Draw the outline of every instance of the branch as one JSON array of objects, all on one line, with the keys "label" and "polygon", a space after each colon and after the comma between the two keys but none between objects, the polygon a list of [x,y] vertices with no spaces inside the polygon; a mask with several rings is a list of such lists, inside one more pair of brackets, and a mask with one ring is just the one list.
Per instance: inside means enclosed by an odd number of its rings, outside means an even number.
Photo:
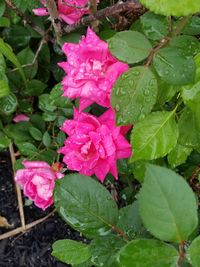
[{"label": "branch", "polygon": [[54,0],[47,0],[46,3],[46,7],[48,11],[50,18],[51,21],[56,34],[57,39],[62,36],[62,33],[61,24],[59,20],[59,14],[57,8],[57,6]]},{"label": "branch", "polygon": [[122,12],[131,11],[137,14],[138,14],[138,16],[142,15],[146,10],[142,5],[133,0],[131,1],[124,2],[122,3],[118,3],[112,6],[104,8],[105,9],[100,10],[93,14],[83,17],[79,22],[72,25],[68,25],[62,24],[62,27],[63,33],[69,33],[83,26],[87,26],[91,24],[90,23],[97,20],[101,20],[107,17],[112,16],[118,14]]}]

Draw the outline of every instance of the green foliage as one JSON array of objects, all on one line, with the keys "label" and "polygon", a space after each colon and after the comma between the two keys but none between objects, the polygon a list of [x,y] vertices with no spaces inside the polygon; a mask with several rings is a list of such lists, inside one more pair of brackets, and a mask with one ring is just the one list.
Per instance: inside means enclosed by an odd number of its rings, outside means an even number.
[{"label": "green foliage", "polygon": [[117,117],[117,125],[125,125],[132,124],[136,122],[150,112],[156,102],[157,92],[157,83],[155,75],[151,71],[151,70],[145,67],[135,67],[130,69],[121,76],[116,83],[113,89],[111,99],[111,103],[113,107],[116,111]]},{"label": "green foliage", "polygon": [[72,241],[74,240],[64,239],[66,240],[62,240],[56,241],[53,245],[53,250],[52,255],[54,256],[63,262],[69,264],[78,264],[82,263],[86,261],[90,258],[89,248],[87,245],[80,242]]},{"label": "green foliage", "polygon": [[134,31],[124,31],[122,32],[116,33],[115,35],[108,40],[109,47],[113,55],[117,57],[120,60],[130,64],[137,63],[145,59],[149,54],[152,48],[151,44],[145,36],[138,32]]},{"label": "green foliage", "polygon": [[200,248],[200,236],[199,236],[195,239],[194,239],[192,243],[189,247],[187,252],[187,256],[192,265],[192,266],[197,267],[199,267],[200,265],[200,256],[199,252]]},{"label": "green foliage", "polygon": [[128,267],[132,267],[134,262],[135,263],[141,267],[166,267],[173,266],[175,267],[178,260],[178,253],[176,249],[174,247],[164,243],[160,241],[149,239],[137,239],[139,240],[134,240],[122,248],[119,253],[117,259],[119,266]]},{"label": "green foliage", "polygon": [[54,202],[56,207],[58,211],[65,221],[69,224],[75,229],[81,232],[86,236],[90,238],[104,235],[112,230],[112,225],[117,221],[118,213],[116,204],[107,190],[98,183],[89,177],[78,174],[72,174],[66,176],[60,180],[57,181],[56,184],[54,196]]},{"label": "green foliage", "polygon": [[144,183],[139,195],[140,214],[144,223],[147,228],[153,235],[162,240],[179,243],[187,239],[197,226],[198,222],[197,209],[197,203],[194,194],[189,186],[183,178],[174,172],[166,168],[152,165],[148,165],[146,171]]}]

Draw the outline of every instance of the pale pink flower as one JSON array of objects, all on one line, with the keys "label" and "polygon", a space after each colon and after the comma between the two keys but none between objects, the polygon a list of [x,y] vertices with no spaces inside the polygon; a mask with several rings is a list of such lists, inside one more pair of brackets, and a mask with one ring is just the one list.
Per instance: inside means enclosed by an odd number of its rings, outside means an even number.
[{"label": "pale pink flower", "polygon": [[77,171],[81,174],[90,176],[95,174],[102,183],[109,172],[118,180],[117,159],[128,158],[131,156],[131,146],[125,138],[124,136],[131,126],[127,126],[115,127],[115,114],[110,108],[98,118],[89,114],[81,112],[79,113],[75,108],[74,113],[74,119],[65,121],[61,130],[65,132],[69,136],[64,143],[64,147],[60,148],[58,152],[64,154],[64,158],[63,160],[66,164],[69,170],[73,170]]},{"label": "pale pink flower", "polygon": [[65,43],[62,48],[64,52],[67,57],[67,62],[63,62],[59,63],[59,66],[62,67],[67,74],[64,78],[62,82],[62,88],[64,92],[63,96],[66,96],[71,99],[80,98],[80,111],[89,106],[95,102],[100,105],[104,107],[110,107],[110,96],[113,85],[120,75],[128,69],[128,65],[119,61],[111,55],[107,43],[99,39],[99,37],[89,28],[88,28],[86,37],[83,37],[79,44],[69,43]]},{"label": "pale pink flower", "polygon": [[[79,21],[81,17],[85,14],[89,14],[90,12],[89,8],[87,7],[86,6],[88,2],[88,0],[58,0],[58,6],[57,6],[59,14],[59,18],[68,24],[71,25]],[[47,16],[48,14],[48,12],[46,8],[45,7],[43,8],[39,8],[33,9],[34,14],[38,16]],[[47,0],[44,0],[40,1],[44,6]],[[75,7],[77,6],[78,8]]]},{"label": "pale pink flower", "polygon": [[29,117],[27,115],[23,114],[20,114],[16,115],[13,119],[13,121],[17,123],[20,122],[25,121],[29,121]]},{"label": "pale pink flower", "polygon": [[15,177],[15,181],[20,185],[23,190],[25,195],[31,200],[33,201],[36,206],[43,209],[44,210],[53,204],[53,192],[55,184],[55,180],[63,177],[63,174],[57,171],[53,170],[49,164],[45,162],[41,161],[27,161],[25,160],[22,162],[25,168],[26,169],[21,169],[17,171]]}]

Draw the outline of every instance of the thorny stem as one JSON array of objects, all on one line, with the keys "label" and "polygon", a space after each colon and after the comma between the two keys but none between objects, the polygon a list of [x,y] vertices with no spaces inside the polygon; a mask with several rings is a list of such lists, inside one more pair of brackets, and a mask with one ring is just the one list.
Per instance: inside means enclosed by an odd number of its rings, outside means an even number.
[{"label": "thorny stem", "polygon": [[185,256],[185,251],[184,244],[185,246],[185,241],[182,241],[179,245],[179,256],[178,263],[178,267],[181,267]]},{"label": "thorny stem", "polygon": [[[95,0],[90,0],[90,10],[92,14],[93,14],[97,12],[97,1]],[[99,31],[99,26],[98,28],[99,24],[99,20],[95,20],[91,22],[91,25],[94,31],[97,32]]]},{"label": "thorny stem", "polygon": [[123,238],[128,242],[129,242],[129,240],[125,233],[120,229],[116,226],[114,225],[112,225],[112,229],[116,232]]}]

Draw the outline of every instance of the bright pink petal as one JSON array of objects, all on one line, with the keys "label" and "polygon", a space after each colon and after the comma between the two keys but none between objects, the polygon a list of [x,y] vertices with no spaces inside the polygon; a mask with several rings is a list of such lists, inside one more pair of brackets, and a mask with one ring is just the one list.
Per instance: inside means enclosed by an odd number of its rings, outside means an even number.
[{"label": "bright pink petal", "polygon": [[37,16],[47,16],[48,14],[48,12],[46,8],[35,8],[37,9],[32,9],[33,13]]}]

